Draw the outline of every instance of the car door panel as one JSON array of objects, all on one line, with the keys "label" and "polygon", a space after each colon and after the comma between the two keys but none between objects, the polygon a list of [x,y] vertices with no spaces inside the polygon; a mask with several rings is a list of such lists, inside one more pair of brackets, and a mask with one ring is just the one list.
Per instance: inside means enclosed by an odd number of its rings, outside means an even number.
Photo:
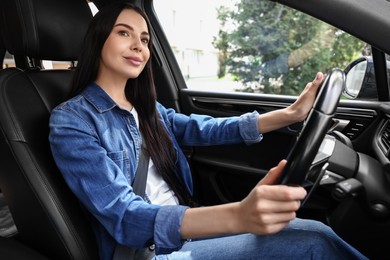
[{"label": "car door panel", "polygon": [[[286,157],[287,153],[294,141],[299,125],[265,134],[263,139],[260,143],[251,145],[240,144],[205,147],[193,147],[190,160],[199,199],[204,204],[213,204],[239,200],[246,196],[256,183],[265,175],[269,168],[274,166],[282,159]],[[287,106],[296,99],[293,97],[245,94],[241,93],[225,93],[207,92],[185,89],[181,91],[180,100],[182,112],[188,114],[192,113],[205,114],[217,117],[232,116],[238,116],[244,113],[256,110],[260,113],[264,113]]]},{"label": "car door panel", "polygon": [[[187,150],[193,173],[197,196],[202,204],[209,205],[242,200],[248,193],[265,174],[282,159],[286,158],[289,151],[294,143],[297,134],[304,124],[297,124],[269,133],[264,134],[264,138],[260,143],[252,145],[241,144],[206,147],[193,147]],[[181,111],[186,114],[194,113],[211,115],[216,117],[231,116],[237,116],[247,112],[257,111],[263,113],[286,107],[295,101],[296,97],[291,96],[263,95],[256,94],[208,92],[186,89],[182,89],[180,93]],[[341,101],[335,117],[335,129],[352,139],[353,145],[367,150],[367,137],[364,130],[375,126],[379,108],[374,103],[347,101]]]}]

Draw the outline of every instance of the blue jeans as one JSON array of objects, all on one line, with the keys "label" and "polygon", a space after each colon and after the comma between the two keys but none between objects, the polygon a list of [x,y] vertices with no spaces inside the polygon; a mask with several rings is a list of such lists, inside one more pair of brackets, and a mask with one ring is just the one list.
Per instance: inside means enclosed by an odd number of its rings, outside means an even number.
[{"label": "blue jeans", "polygon": [[243,259],[247,260],[252,259],[331,259],[368,259],[334,233],[331,228],[319,222],[311,220],[295,219],[284,230],[272,235],[261,235],[245,234],[206,239],[196,240],[190,242],[186,242],[180,250],[167,255],[159,255],[153,258],[157,260],[167,259],[171,260],[180,259],[198,259],[205,260],[210,259],[214,260],[221,259]]}]

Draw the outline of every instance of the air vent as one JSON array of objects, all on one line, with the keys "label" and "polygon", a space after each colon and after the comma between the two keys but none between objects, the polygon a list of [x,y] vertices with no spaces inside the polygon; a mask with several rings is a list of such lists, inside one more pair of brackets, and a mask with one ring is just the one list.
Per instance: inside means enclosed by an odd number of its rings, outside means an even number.
[{"label": "air vent", "polygon": [[387,157],[388,153],[388,152],[390,148],[390,126],[389,121],[388,121],[382,131],[380,138],[382,146],[383,151]]}]

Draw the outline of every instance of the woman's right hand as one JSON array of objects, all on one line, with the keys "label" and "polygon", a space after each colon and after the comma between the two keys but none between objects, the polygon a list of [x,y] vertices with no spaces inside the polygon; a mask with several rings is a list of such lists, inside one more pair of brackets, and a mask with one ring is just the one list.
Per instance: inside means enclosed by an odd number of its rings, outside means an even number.
[{"label": "woman's right hand", "polygon": [[277,180],[286,164],[286,160],[282,160],[277,166],[271,169],[268,173],[255,187],[243,201],[213,206],[194,208],[190,208],[185,211],[181,225],[180,231],[182,239],[193,238],[202,238],[221,235],[243,233],[266,234],[276,233],[285,227],[290,221],[296,217],[296,212],[300,206],[300,202],[306,195],[306,191],[301,187],[293,187],[282,185],[273,185]]},{"label": "woman's right hand", "polygon": [[306,195],[306,190],[301,187],[295,187],[283,185],[273,185],[280,175],[286,164],[286,160],[282,160],[277,166],[271,169],[268,173],[252,190],[247,197],[240,202],[237,213],[237,224],[243,232],[258,234],[272,234],[277,232],[284,228],[288,223],[296,217],[296,212],[300,206],[300,201],[303,200]]}]

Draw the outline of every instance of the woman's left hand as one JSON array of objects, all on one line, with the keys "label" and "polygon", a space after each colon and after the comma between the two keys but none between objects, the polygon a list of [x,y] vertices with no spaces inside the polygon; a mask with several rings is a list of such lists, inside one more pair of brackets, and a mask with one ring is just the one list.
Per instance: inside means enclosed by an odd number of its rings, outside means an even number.
[{"label": "woman's left hand", "polygon": [[312,82],[307,83],[304,89],[301,93],[297,100],[290,106],[286,109],[290,110],[289,112],[295,119],[296,123],[304,120],[307,116],[312,107],[316,97],[319,87],[322,83],[324,79],[324,77],[323,73],[319,72],[318,72],[315,78]]},{"label": "woman's left hand", "polygon": [[317,92],[324,79],[324,73],[318,72],[315,78],[312,82],[307,83],[304,89],[296,101],[288,107],[283,109],[276,110],[266,113],[259,115],[258,122],[258,128],[260,133],[264,133],[268,132],[285,127],[294,123],[302,121],[306,118],[308,114],[312,107],[316,97]]}]

